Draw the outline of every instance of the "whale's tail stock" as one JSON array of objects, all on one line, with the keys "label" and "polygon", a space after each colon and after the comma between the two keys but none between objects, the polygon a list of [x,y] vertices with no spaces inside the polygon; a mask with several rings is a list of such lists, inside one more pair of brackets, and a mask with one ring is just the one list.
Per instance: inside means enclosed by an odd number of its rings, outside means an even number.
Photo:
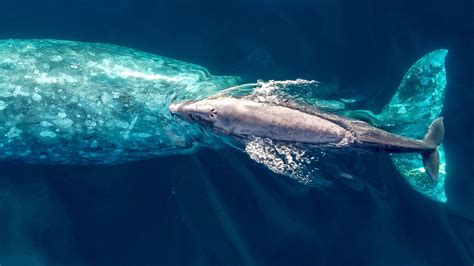
[{"label": "whale's tail stock", "polygon": [[440,156],[438,150],[438,146],[441,144],[444,137],[444,126],[443,117],[438,117],[440,118],[435,119],[428,128],[428,131],[422,141],[428,146],[433,148],[421,153],[422,157],[423,164],[427,174],[434,181],[438,181],[439,171],[439,166]]}]

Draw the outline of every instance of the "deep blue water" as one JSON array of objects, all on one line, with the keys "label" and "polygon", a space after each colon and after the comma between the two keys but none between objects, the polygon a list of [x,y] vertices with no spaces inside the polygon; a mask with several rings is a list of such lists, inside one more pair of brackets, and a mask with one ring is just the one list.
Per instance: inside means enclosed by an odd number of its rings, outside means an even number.
[{"label": "deep blue water", "polygon": [[474,261],[474,173],[472,155],[474,151],[472,112],[473,95],[473,42],[472,3],[468,1],[274,1],[98,1],[86,0],[73,2],[49,0],[4,2],[0,10],[0,38],[50,38],[113,43],[206,66],[214,74],[243,76],[248,82],[260,79],[314,79],[332,83],[345,95],[360,97],[360,107],[378,111],[389,100],[405,72],[415,60],[430,51],[442,48],[449,49],[446,65],[448,82],[444,112],[446,130],[445,145],[448,164],[446,186],[447,204],[436,203],[413,190],[400,175],[386,156],[366,156],[360,163],[367,166],[363,189],[356,189],[343,183],[324,189],[306,187],[286,177],[274,174],[236,149],[199,149],[195,154],[170,156],[115,166],[47,166],[0,162],[0,265],[472,265]]}]

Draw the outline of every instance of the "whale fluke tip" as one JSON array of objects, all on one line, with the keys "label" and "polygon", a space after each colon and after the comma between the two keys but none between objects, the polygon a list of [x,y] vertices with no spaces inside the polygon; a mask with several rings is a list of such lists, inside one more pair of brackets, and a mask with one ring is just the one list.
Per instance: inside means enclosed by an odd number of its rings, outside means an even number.
[{"label": "whale fluke tip", "polygon": [[439,161],[440,157],[437,148],[438,144],[439,146],[443,140],[444,136],[444,126],[443,117],[439,117],[433,121],[429,127],[428,131],[423,140],[426,145],[433,147],[433,149],[427,151],[421,154],[422,156],[423,164],[426,170],[426,172],[433,181],[438,181],[439,169]]}]

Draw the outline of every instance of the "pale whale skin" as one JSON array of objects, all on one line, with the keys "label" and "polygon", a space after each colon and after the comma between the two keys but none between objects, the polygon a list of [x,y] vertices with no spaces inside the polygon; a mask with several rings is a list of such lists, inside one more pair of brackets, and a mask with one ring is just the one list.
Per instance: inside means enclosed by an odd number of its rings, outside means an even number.
[{"label": "pale whale skin", "polygon": [[2,40],[0,44],[0,159],[43,164],[66,164],[117,163],[163,155],[170,151],[174,153],[191,149],[194,144],[189,141],[189,136],[196,136],[196,130],[191,127],[180,127],[169,114],[167,107],[174,100],[193,99],[212,94],[239,82],[239,78],[210,75],[206,69],[196,65],[110,44],[100,44],[53,40]]},{"label": "pale whale skin", "polygon": [[375,152],[402,153],[418,153],[422,154],[428,175],[435,181],[438,177],[438,157],[437,146],[441,143],[444,133],[442,118],[435,119],[423,140],[416,140],[396,135],[370,125],[365,122],[336,115],[314,109],[307,109],[299,108],[295,105],[279,105],[257,102],[243,98],[223,97],[211,98],[198,101],[190,101],[172,104],[169,108],[170,112],[192,122],[196,122],[209,127],[222,134],[233,135],[240,137],[246,137],[250,136],[263,137],[278,141],[303,143],[327,148]]}]

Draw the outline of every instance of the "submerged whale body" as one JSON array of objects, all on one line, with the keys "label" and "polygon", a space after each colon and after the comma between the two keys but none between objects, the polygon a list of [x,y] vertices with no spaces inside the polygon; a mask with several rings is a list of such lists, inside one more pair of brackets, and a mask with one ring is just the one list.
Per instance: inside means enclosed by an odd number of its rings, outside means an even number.
[{"label": "submerged whale body", "polygon": [[163,154],[189,151],[193,146],[190,136],[199,137],[200,131],[192,127],[183,127],[171,118],[166,107],[174,100],[194,99],[210,95],[239,82],[239,77],[213,76],[203,67],[114,45],[52,40],[0,40],[0,159],[16,160],[33,163],[62,163],[69,164],[114,163],[151,157]]}]

